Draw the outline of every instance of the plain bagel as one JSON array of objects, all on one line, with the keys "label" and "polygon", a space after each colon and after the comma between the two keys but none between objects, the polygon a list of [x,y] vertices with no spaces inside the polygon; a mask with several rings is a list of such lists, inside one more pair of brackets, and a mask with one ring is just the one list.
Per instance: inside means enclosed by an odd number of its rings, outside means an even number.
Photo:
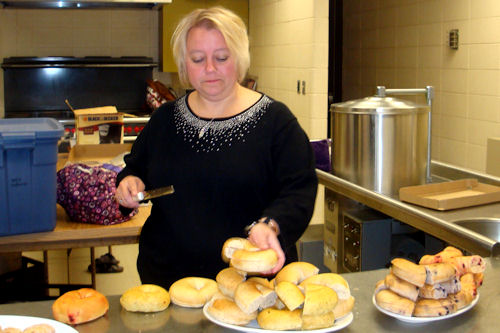
[{"label": "plain bagel", "polygon": [[248,314],[250,314],[257,310],[266,308],[274,305],[277,299],[277,295],[274,289],[269,288],[264,285],[254,281],[246,281],[238,285],[235,292],[234,297],[235,303],[239,306],[241,310]]},{"label": "plain bagel", "polygon": [[220,292],[226,296],[233,298],[237,286],[241,283],[245,281],[246,277],[246,272],[240,271],[233,267],[230,267],[223,269],[217,274],[216,279]]},{"label": "plain bagel", "polygon": [[281,269],[276,276],[275,281],[275,285],[276,285],[283,281],[287,281],[293,283],[297,285],[306,279],[314,275],[317,275],[319,271],[319,268],[307,262],[292,262]]},{"label": "plain bagel", "polygon": [[262,329],[269,330],[300,330],[302,327],[302,321],[301,310],[297,309],[293,311],[287,310],[286,309],[280,310],[273,308],[268,308],[259,312],[257,316],[257,321],[259,325]]},{"label": "plain bagel", "polygon": [[157,312],[165,310],[170,305],[170,298],[167,290],[159,286],[151,284],[145,284],[133,287],[129,289],[121,296],[120,303],[125,310],[135,312]]},{"label": "plain bagel", "polygon": [[306,279],[300,283],[299,288],[300,286],[303,290],[306,284],[316,284],[325,286],[330,288],[334,290],[337,294],[339,299],[349,299],[351,295],[350,290],[348,283],[341,275],[334,273],[319,273],[321,274],[314,275]]},{"label": "plain bagel", "polygon": [[211,279],[200,277],[187,277],[178,280],[172,284],[169,290],[170,298],[174,304],[185,307],[198,308],[203,307],[212,297],[218,290],[217,282]]},{"label": "plain bagel", "polygon": [[253,244],[248,240],[244,238],[233,237],[229,239],[223,244],[222,257],[225,262],[229,262],[231,266],[239,270],[251,273],[265,272],[271,270],[276,264],[278,260],[276,252],[272,249],[267,249],[263,250]]},{"label": "plain bagel", "polygon": [[60,296],[52,305],[52,310],[54,318],[59,321],[68,324],[79,324],[94,320],[104,315],[109,310],[109,304],[107,298],[99,292],[90,288],[81,288],[81,289],[69,291]]},{"label": "plain bagel", "polygon": [[242,311],[238,306],[232,299],[225,297],[221,297],[212,299],[208,304],[206,308],[207,312],[211,315],[216,319],[228,324],[237,325],[246,325],[252,320],[256,319],[257,315],[257,311],[248,314]]}]

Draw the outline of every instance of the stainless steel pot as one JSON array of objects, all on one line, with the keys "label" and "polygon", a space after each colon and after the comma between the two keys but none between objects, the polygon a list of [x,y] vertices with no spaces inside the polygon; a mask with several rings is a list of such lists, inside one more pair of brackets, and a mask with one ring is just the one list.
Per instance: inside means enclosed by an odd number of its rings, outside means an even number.
[{"label": "stainless steel pot", "polygon": [[330,109],[332,113],[331,136],[333,140],[332,163],[333,174],[359,185],[382,194],[391,195],[397,194],[400,187],[426,183],[429,147],[430,106],[417,104],[410,101],[388,97],[383,94],[376,96],[335,104]]}]

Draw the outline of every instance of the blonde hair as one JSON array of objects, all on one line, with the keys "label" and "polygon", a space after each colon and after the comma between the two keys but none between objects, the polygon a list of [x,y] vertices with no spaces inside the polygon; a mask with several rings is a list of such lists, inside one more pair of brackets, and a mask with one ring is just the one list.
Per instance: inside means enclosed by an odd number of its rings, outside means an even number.
[{"label": "blonde hair", "polygon": [[185,87],[191,87],[187,73],[185,60],[187,36],[191,28],[196,27],[204,27],[218,30],[224,38],[231,55],[235,57],[236,67],[238,75],[238,82],[241,83],[245,77],[250,65],[249,43],[246,26],[240,17],[231,11],[219,6],[206,9],[196,9],[184,17],[177,26],[172,36],[171,43],[174,58],[177,66],[180,83]]}]

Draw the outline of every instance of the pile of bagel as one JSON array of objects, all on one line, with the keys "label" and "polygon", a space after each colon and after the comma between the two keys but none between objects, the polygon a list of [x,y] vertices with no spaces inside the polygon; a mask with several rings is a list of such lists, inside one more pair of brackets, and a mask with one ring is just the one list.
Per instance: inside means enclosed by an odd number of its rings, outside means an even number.
[{"label": "pile of bagel", "polygon": [[207,304],[206,311],[213,317],[222,322],[235,325],[246,325],[255,318],[262,329],[273,330],[306,330],[319,329],[333,326],[336,319],[342,317],[351,312],[354,305],[354,299],[351,295],[348,283],[340,275],[332,273],[320,273],[318,268],[308,262],[295,262],[287,265],[281,269],[271,281],[265,278],[251,275],[257,272],[267,271],[273,268],[277,261],[277,257],[273,250],[261,250],[252,245],[249,241],[243,238],[230,238],[225,243],[222,250],[222,259],[229,263],[229,267],[220,271],[216,277],[218,291]]},{"label": "pile of bagel", "polygon": [[[351,295],[348,282],[336,273],[319,273],[318,267],[306,262],[295,262],[287,265],[278,272],[272,281],[257,274],[271,270],[276,264],[278,259],[274,250],[262,250],[243,238],[230,238],[224,244],[222,250],[222,259],[230,265],[218,273],[215,280],[201,277],[185,277],[174,282],[168,290],[154,284],[144,284],[127,289],[120,298],[120,303],[124,312],[121,317],[127,319],[128,326],[138,327],[145,324],[133,313],[160,313],[172,303],[181,308],[204,308],[216,320],[229,324],[244,326],[256,319],[261,328],[271,330],[306,330],[319,329],[334,326],[335,320],[350,313],[354,306],[354,299]],[[52,308],[54,318],[59,321],[73,325],[89,322],[105,315],[109,309],[109,304],[105,296],[93,289],[85,288],[65,293],[55,301]],[[166,317],[161,316],[162,320],[158,320],[158,326],[164,325]]]},{"label": "pile of bagel", "polygon": [[390,273],[382,280],[378,281],[375,287],[375,300],[378,306],[388,311],[402,316],[415,317],[436,317],[451,314],[469,305],[477,297],[477,289],[482,285],[485,262],[483,258],[477,255],[465,256],[459,249],[449,246],[442,251],[434,255],[424,255],[417,264],[402,258],[396,258],[391,261]]}]

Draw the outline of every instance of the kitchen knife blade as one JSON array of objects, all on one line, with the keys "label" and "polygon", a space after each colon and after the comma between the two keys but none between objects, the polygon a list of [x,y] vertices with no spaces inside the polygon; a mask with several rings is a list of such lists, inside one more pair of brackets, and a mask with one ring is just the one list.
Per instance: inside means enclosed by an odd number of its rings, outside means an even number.
[{"label": "kitchen knife blade", "polygon": [[137,201],[142,201],[147,200],[158,197],[174,193],[174,188],[172,185],[164,187],[141,192],[138,193],[134,199]]}]

